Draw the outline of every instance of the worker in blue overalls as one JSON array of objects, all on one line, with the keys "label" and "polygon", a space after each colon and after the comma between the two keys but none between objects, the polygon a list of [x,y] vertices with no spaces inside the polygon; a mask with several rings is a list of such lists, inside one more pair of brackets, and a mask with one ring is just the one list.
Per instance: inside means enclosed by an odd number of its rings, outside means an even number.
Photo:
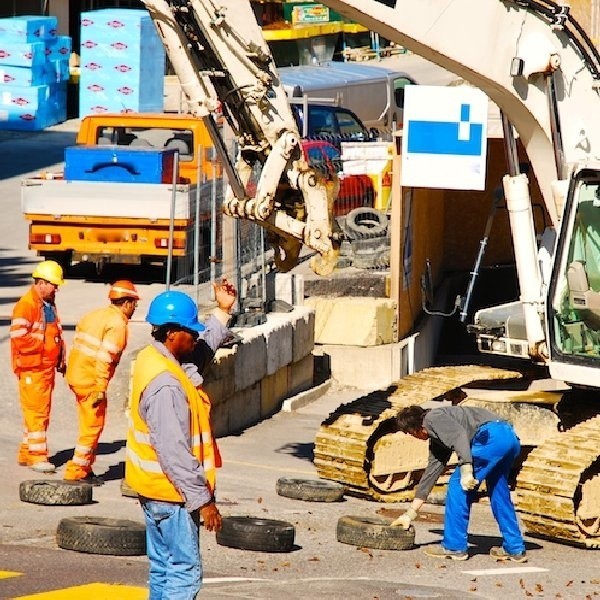
[{"label": "worker in blue overalls", "polygon": [[482,408],[474,407],[450,406],[426,410],[419,406],[410,406],[401,410],[396,419],[397,429],[423,440],[429,440],[429,457],[427,466],[415,491],[415,497],[409,509],[391,524],[408,529],[448,462],[452,453],[456,452],[459,467],[455,469],[449,480],[445,506],[444,533],[441,546],[428,546],[424,552],[429,556],[459,560],[468,560],[468,527],[470,512],[476,489],[481,481],[485,480],[493,515],[498,524],[503,540],[503,546],[491,548],[490,555],[499,560],[509,560],[522,563],[527,561],[524,542],[510,495],[508,480],[511,467],[520,450],[520,442],[511,425],[492,412]]}]

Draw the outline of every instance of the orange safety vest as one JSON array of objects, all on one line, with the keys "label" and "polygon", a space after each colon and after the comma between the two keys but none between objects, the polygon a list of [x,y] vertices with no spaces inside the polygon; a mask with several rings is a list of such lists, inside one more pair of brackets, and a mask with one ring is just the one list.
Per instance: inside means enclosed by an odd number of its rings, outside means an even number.
[{"label": "orange safety vest", "polygon": [[82,317],[77,326],[67,364],[66,379],[69,386],[82,392],[89,391],[105,392],[126,347],[128,335],[127,318],[117,306],[111,305],[91,311]]},{"label": "orange safety vest", "polygon": [[207,487],[214,496],[216,480],[216,468],[221,466],[220,457],[213,438],[210,423],[210,401],[204,392],[196,388],[186,375],[181,366],[163,355],[154,346],[146,346],[137,356],[133,370],[130,421],[127,437],[126,460],[126,482],[140,495],[151,499],[173,502],[183,502],[183,497],[162,470],[155,450],[150,443],[149,430],[139,413],[139,408],[142,392],[155,377],[167,371],[176,377],[186,394],[190,411],[190,435],[193,455],[203,466]]},{"label": "orange safety vest", "polygon": [[55,307],[55,321],[51,323],[46,323],[44,315],[43,302],[33,285],[16,304],[13,310],[10,328],[12,370],[17,374],[24,371],[54,369],[64,355],[64,343],[62,339],[62,327]]}]

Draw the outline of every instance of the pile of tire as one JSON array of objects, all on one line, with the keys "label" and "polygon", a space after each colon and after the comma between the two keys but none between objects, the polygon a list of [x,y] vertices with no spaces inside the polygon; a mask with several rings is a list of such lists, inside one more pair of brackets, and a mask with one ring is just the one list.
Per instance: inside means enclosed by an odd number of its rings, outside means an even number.
[{"label": "pile of tire", "polygon": [[383,212],[374,208],[360,207],[351,211],[343,218],[338,221],[344,236],[344,240],[341,245],[338,267],[350,266],[361,269],[384,269],[389,267],[390,261],[390,243],[388,227],[388,216]]}]

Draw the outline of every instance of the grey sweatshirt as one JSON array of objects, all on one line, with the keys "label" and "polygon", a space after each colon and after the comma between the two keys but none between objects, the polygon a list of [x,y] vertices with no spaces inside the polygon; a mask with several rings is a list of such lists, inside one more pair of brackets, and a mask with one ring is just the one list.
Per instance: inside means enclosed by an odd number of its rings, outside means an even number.
[{"label": "grey sweatshirt", "polygon": [[492,412],[482,408],[474,407],[449,406],[429,410],[424,418],[423,425],[429,435],[429,452],[428,463],[415,492],[416,497],[425,501],[448,462],[453,451],[457,454],[459,465],[472,462],[471,443],[474,436],[480,426],[488,422],[501,420],[499,416]]},{"label": "grey sweatshirt", "polygon": [[[150,430],[150,441],[157,454],[161,468],[184,499],[186,508],[191,513],[211,500],[211,494],[207,486],[203,466],[191,453],[192,441],[190,437],[190,411],[185,393],[177,379],[170,373],[164,372],[151,381],[142,393],[139,408],[139,414]],[[206,320],[205,342],[215,351],[226,336],[228,330],[212,316]],[[194,385],[198,386],[202,381],[194,365],[181,365]],[[163,344],[155,341],[153,345],[161,354],[179,365],[179,363]]]}]

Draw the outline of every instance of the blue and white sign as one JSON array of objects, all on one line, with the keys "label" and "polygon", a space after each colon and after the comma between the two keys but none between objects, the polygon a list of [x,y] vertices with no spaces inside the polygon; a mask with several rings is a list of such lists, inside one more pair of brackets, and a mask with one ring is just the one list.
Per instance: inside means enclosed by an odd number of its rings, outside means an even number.
[{"label": "blue and white sign", "polygon": [[405,87],[404,125],[402,155],[402,186],[450,189],[485,190],[487,138],[488,98],[481,90],[467,86],[447,87],[414,85]]}]

